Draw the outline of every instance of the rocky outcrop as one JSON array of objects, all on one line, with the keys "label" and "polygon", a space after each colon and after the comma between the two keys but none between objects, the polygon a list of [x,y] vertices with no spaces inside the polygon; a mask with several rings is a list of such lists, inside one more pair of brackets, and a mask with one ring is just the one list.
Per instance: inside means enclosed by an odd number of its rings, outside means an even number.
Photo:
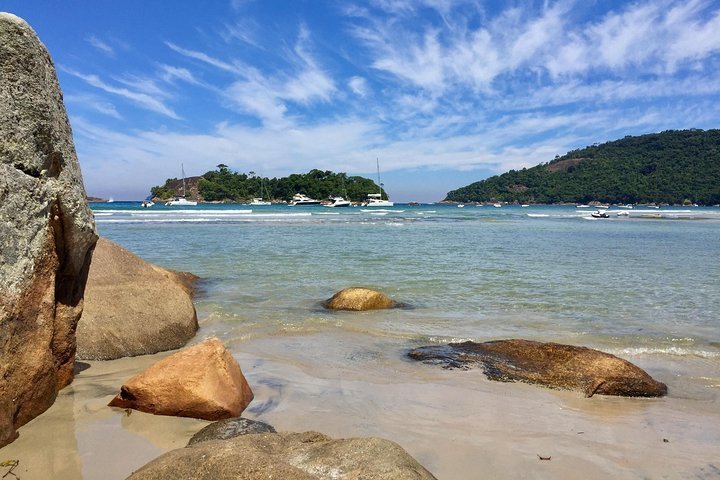
[{"label": "rocky outcrop", "polygon": [[165,358],[129,380],[121,388],[121,392],[108,404],[113,407],[130,408],[153,414],[198,418],[208,420],[217,420],[239,416],[253,399],[253,394],[236,360],[225,348],[220,340],[212,338]]},{"label": "rocky outcrop", "polygon": [[276,433],[275,428],[268,424],[263,422],[238,417],[236,418],[231,418],[214,422],[197,432],[188,442],[188,446],[204,441],[215,440],[225,440],[243,435],[265,433]]},{"label": "rocky outcrop", "polygon": [[347,480],[411,480],[432,479],[436,478],[396,443],[378,438],[333,439],[317,432],[299,433],[272,433],[245,435],[228,440],[202,442],[192,446],[171,451],[154,460],[131,475],[130,480],[155,480],[167,478],[233,480],[251,480],[276,478],[286,480],[342,479]]},{"label": "rocky outcrop", "polygon": [[493,380],[509,382],[520,381],[555,388],[581,391],[588,397],[598,394],[606,395],[652,397],[664,396],[667,392],[666,385],[655,380],[642,369],[627,361],[610,354],[584,347],[515,339],[480,343],[468,342],[418,348],[409,352],[410,359],[439,364],[447,368],[468,368],[473,365],[481,365],[487,377]]},{"label": "rocky outcrop", "polygon": [[85,293],[85,308],[77,328],[77,355],[78,359],[105,360],[155,353],[180,348],[193,338],[198,328],[196,313],[191,296],[193,275],[164,269],[146,262],[125,249],[106,239],[100,238],[93,253]]},{"label": "rocky outcrop", "polygon": [[344,310],[361,311],[392,308],[398,305],[395,302],[382,293],[371,289],[360,287],[352,287],[341,290],[323,304],[327,309],[336,310]]},{"label": "rocky outcrop", "polygon": [[70,127],[52,60],[33,30],[20,18],[0,12],[0,400],[0,447],[16,438],[16,429],[44,411],[54,402],[58,391],[72,381],[75,353],[75,328],[83,307],[82,301],[91,251],[96,241],[93,216],[88,206]]}]

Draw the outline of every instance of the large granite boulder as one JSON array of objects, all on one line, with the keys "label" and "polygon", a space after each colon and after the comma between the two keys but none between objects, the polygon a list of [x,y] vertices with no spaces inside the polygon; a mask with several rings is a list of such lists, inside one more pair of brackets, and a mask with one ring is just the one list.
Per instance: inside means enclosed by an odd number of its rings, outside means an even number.
[{"label": "large granite boulder", "polygon": [[0,13],[0,400],[0,447],[16,438],[16,429],[44,411],[54,402],[58,391],[72,381],[76,345],[75,328],[83,307],[82,301],[90,255],[96,239],[93,216],[87,204],[81,173],[72,138],[72,134],[52,60],[33,30],[22,19],[7,13]]},{"label": "large granite boulder", "polygon": [[361,311],[392,308],[397,306],[394,301],[382,293],[375,290],[362,287],[349,287],[338,292],[325,302],[324,305],[327,309],[336,310],[344,310]]},{"label": "large granite boulder", "polygon": [[100,238],[93,253],[85,293],[85,307],[77,329],[77,358],[91,360],[107,360],[130,356],[149,354],[180,348],[193,338],[198,328],[196,312],[192,302],[190,274],[176,272],[153,265],[107,239]]},{"label": "large granite boulder", "polygon": [[255,480],[259,479],[308,480],[326,479],[361,480],[411,480],[432,479],[436,478],[396,443],[378,438],[333,439],[317,432],[299,433],[269,433],[239,436],[232,439],[201,442],[188,447],[171,451],[159,457],[135,472],[128,478],[132,480],[154,480],[180,478],[187,480],[204,479],[225,480]]},{"label": "large granite boulder", "polygon": [[136,409],[147,413],[196,418],[208,420],[217,420],[239,416],[253,399],[253,393],[244,376],[239,365],[232,355],[217,338],[212,338],[163,359],[129,380],[121,388],[121,392],[108,405],[115,407]]},{"label": "large granite boulder", "polygon": [[655,380],[642,369],[627,361],[607,353],[584,347],[516,339],[480,343],[468,342],[417,348],[408,353],[411,359],[439,364],[447,368],[468,368],[473,365],[481,365],[487,377],[493,380],[509,382],[520,381],[555,388],[581,391],[588,397],[598,394],[606,395],[652,397],[665,396],[668,386]]}]

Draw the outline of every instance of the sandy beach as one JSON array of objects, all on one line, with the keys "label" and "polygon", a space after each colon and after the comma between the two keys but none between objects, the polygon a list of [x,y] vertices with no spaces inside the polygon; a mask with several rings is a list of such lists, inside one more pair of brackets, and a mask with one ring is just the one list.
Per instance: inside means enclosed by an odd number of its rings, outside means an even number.
[{"label": "sandy beach", "polygon": [[[284,431],[317,430],[335,437],[378,436],[396,441],[440,479],[514,478],[593,479],[618,478],[720,478],[717,446],[720,442],[720,411],[718,399],[719,378],[708,388],[708,377],[695,377],[698,371],[707,370],[706,360],[669,365],[656,365],[651,357],[632,359],[671,388],[668,397],[656,399],[602,397],[585,398],[577,392],[557,391],[524,384],[507,384],[488,381],[479,370],[446,370],[404,359],[405,344],[394,339],[379,339],[343,332],[226,341],[241,365],[255,393],[255,399],[243,416],[267,422]],[[51,409],[21,429],[19,439],[2,450],[2,458],[21,460],[14,472],[24,480],[55,478],[72,479],[121,479],[163,452],[184,446],[192,435],[209,422],[191,419],[155,416],[134,411],[130,414],[106,406],[123,381],[168,354],[80,364],[75,382],[63,391]]]}]

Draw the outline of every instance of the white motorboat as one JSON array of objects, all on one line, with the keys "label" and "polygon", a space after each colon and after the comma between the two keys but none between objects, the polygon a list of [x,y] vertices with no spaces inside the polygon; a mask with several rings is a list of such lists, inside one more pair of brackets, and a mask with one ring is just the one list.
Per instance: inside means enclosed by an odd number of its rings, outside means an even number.
[{"label": "white motorboat", "polygon": [[380,180],[379,162],[376,158],[377,170],[379,193],[374,193],[368,194],[368,198],[363,204],[363,206],[368,207],[394,207],[394,202],[387,200],[382,200],[382,189],[383,185]]},{"label": "white motorboat", "polygon": [[141,207],[144,208],[150,208],[154,206],[155,205],[153,201],[151,200],[145,200],[141,203]]},{"label": "white motorboat", "polygon": [[176,197],[169,201],[164,204],[167,206],[195,206],[197,205],[197,201],[188,200],[183,196],[179,196],[181,197]]},{"label": "white motorboat", "polygon": [[345,200],[342,196],[338,196],[332,197],[333,196],[329,197],[330,203],[324,205],[324,206],[329,207],[349,207],[351,206],[351,202],[349,200]]},{"label": "white motorboat", "polygon": [[188,200],[186,198],[186,186],[185,179],[184,166],[185,165],[181,164],[182,179],[183,191],[183,195],[174,197],[173,199],[165,203],[166,206],[196,206],[198,201]]},{"label": "white motorboat", "polygon": [[592,213],[591,212],[591,217],[596,218],[609,218],[609,217],[608,213],[598,210]]},{"label": "white motorboat", "polygon": [[503,205],[499,203],[495,203],[492,205],[496,208],[501,208],[502,206]]},{"label": "white motorboat", "polygon": [[293,206],[316,205],[321,203],[319,200],[313,199],[303,194],[294,194],[292,201],[288,204]]},{"label": "white motorboat", "polygon": [[266,201],[261,198],[253,198],[248,204],[248,205],[253,206],[267,206],[271,205],[271,201]]}]

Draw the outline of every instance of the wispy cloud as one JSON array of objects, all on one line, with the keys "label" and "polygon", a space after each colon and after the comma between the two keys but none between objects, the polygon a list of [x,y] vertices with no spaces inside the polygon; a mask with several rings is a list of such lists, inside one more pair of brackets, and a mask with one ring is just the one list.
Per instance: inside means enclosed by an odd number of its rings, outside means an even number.
[{"label": "wispy cloud", "polygon": [[95,36],[91,34],[86,40],[95,48],[101,52],[111,57],[115,55],[114,49],[107,43]]},{"label": "wispy cloud", "polygon": [[130,89],[110,85],[104,81],[99,76],[92,74],[85,74],[66,67],[61,67],[63,71],[73,76],[82,80],[92,86],[103,91],[129,100],[140,107],[163,115],[175,119],[181,118],[170,108],[155,97],[149,94],[130,90]]}]

